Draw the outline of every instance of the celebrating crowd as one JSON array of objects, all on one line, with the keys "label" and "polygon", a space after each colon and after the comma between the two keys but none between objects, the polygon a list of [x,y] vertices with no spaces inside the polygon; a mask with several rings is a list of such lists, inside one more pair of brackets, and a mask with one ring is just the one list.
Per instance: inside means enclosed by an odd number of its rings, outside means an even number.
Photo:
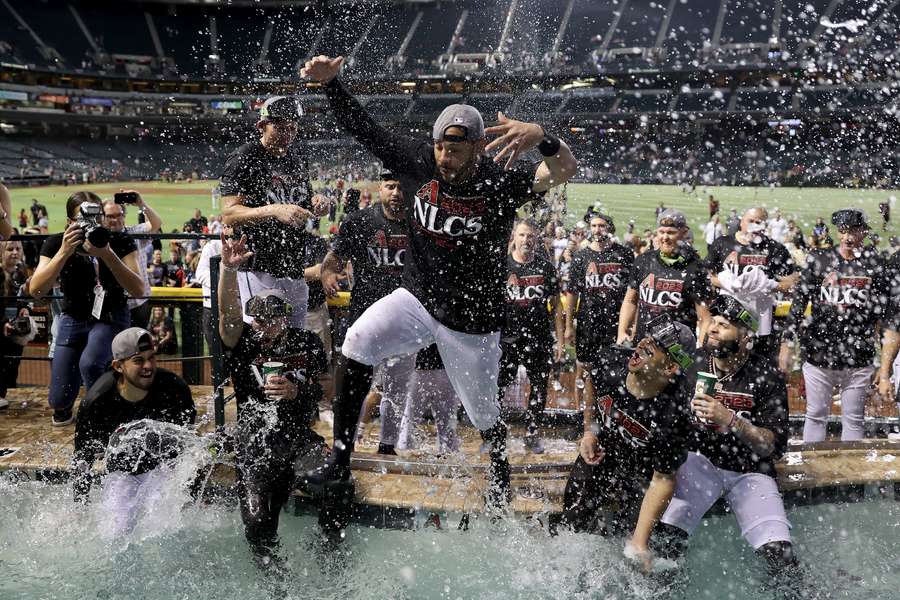
[{"label": "celebrating crowd", "polygon": [[[654,229],[639,233],[631,221],[620,240],[611,211],[595,205],[568,236],[560,219],[559,187],[576,173],[577,161],[567,144],[538,124],[499,117],[491,128],[470,105],[450,105],[437,117],[429,140],[402,136],[379,127],[337,77],[343,60],[317,56],[306,63],[302,76],[321,83],[336,121],[384,165],[371,204],[359,208],[345,189],[345,216],[329,242],[319,237],[317,219],[332,212],[333,198],[313,192],[307,157],[296,140],[300,109],[297,98],[271,97],[260,108],[259,135],[228,156],[221,178],[221,239],[188,249],[197,260],[191,271],[206,295],[217,285],[218,307],[205,303],[204,323],[208,339],[218,336],[237,399],[236,450],[241,514],[248,543],[261,569],[281,568],[277,530],[280,510],[296,485],[325,498],[349,484],[358,425],[376,402],[381,410],[378,453],[389,455],[418,444],[417,425],[428,407],[436,418],[440,453],[457,449],[456,415],[459,404],[481,434],[488,459],[486,507],[499,515],[511,499],[504,390],[523,366],[531,385],[525,412],[525,448],[534,454],[545,451],[540,435],[550,376],[574,346],[584,431],[566,488],[563,511],[550,526],[628,537],[626,552],[648,570],[654,554],[677,558],[704,515],[720,497],[727,498],[748,544],[764,558],[774,577],[801,575],[774,469],[789,437],[786,377],[800,360],[808,398],[803,440],[823,441],[834,389],[841,389],[842,440],[862,439],[868,388],[873,382],[883,403],[896,397],[891,377],[900,344],[900,258],[865,243],[870,230],[866,215],[855,207],[836,211],[829,218],[837,238],[830,246],[819,241],[833,235],[825,224],[809,241],[777,212],[754,206],[719,223],[719,205],[711,198],[706,258],[699,256],[684,213],[660,205]],[[160,253],[128,233],[160,231],[159,217],[136,195],[147,222],[141,230],[124,227],[125,205],[79,191],[67,201],[67,230],[45,240],[36,269],[21,291],[37,299],[58,288],[62,300],[52,365],[50,395],[54,425],[75,424],[76,500],[88,501],[93,460],[108,446],[120,426],[147,419],[190,426],[197,414],[183,380],[156,365],[156,356],[171,340],[164,311],[145,307],[149,284],[173,279]],[[154,459],[119,457],[101,494],[116,536],[126,532],[164,478],[165,463],[179,451],[176,442]],[[327,374],[333,376],[333,445],[329,451],[313,427]],[[353,283],[345,332],[330,323],[325,301]],[[346,525],[346,515],[326,507],[323,528]],[[209,260],[221,256],[218,281],[211,281]],[[76,417],[73,404],[81,384],[88,390]],[[793,301],[788,317],[775,317],[781,300]],[[197,213],[190,229],[213,232]],[[13,337],[16,320],[6,321],[3,336]],[[217,309],[218,331],[209,330]]]}]

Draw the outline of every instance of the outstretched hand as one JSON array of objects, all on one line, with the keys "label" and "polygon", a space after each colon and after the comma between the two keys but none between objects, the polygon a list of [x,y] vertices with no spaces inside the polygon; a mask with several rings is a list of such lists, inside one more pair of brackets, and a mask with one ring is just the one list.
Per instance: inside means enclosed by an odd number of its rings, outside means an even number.
[{"label": "outstretched hand", "polygon": [[327,297],[336,297],[341,288],[341,282],[345,281],[349,278],[346,272],[334,272],[323,269],[320,276],[320,282]]},{"label": "outstretched hand", "polygon": [[245,234],[238,240],[227,238],[223,232],[221,238],[222,245],[221,260],[222,266],[229,269],[236,269],[242,264],[253,256],[254,253],[247,248],[247,239]]},{"label": "outstretched hand", "polygon": [[300,71],[301,77],[326,84],[335,78],[339,73],[344,61],[344,57],[340,56],[335,58],[331,58],[323,55],[319,55],[307,61]]},{"label": "outstretched hand", "polygon": [[499,136],[488,144],[485,149],[488,153],[500,148],[493,160],[499,164],[506,156],[505,169],[510,169],[513,164],[521,155],[535,147],[544,139],[544,129],[538,124],[519,121],[507,118],[502,112],[498,112],[498,124],[485,129],[485,134]]}]

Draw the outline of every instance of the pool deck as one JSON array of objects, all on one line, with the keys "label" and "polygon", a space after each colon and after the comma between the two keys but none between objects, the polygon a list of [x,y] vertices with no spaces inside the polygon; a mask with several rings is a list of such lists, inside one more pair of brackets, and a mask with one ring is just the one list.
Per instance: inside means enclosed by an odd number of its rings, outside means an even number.
[{"label": "pool deck", "polygon": [[[426,515],[479,513],[483,510],[484,478],[487,456],[479,452],[481,440],[476,430],[461,426],[462,453],[441,459],[426,451],[402,451],[396,458],[376,454],[378,430],[377,422],[367,426],[364,439],[354,455],[353,464],[357,503],[374,510],[399,509],[410,514]],[[788,452],[778,464],[780,488],[786,497],[809,498],[824,490],[852,490],[850,497],[859,497],[866,486],[896,495],[900,494],[900,442],[872,439],[845,445],[832,441],[808,445],[792,442]],[[50,425],[51,412],[46,403],[47,388],[30,387],[9,390],[10,407],[0,413],[0,471],[16,471],[30,478],[41,478],[68,472],[71,460],[74,426],[54,427]],[[544,433],[547,452],[539,455],[526,453],[521,440],[522,431],[513,427],[510,439],[510,457],[514,495],[510,510],[523,516],[559,512],[568,471],[577,454],[577,444],[571,436],[550,430]],[[202,431],[211,431],[211,387],[192,386]],[[331,441],[330,414],[326,412],[316,426],[317,431]],[[235,407],[233,402],[226,407],[226,422],[235,421]],[[234,479],[226,468],[216,478],[228,483]]]}]

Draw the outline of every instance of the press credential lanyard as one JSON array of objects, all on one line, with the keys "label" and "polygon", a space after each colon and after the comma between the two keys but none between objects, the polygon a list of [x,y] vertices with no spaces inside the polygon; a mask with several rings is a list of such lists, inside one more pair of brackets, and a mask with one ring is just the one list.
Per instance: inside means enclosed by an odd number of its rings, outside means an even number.
[{"label": "press credential lanyard", "polygon": [[97,258],[92,256],[91,260],[95,270],[96,276],[94,291],[94,299],[91,314],[95,319],[100,320],[106,293],[100,282],[99,265]]}]

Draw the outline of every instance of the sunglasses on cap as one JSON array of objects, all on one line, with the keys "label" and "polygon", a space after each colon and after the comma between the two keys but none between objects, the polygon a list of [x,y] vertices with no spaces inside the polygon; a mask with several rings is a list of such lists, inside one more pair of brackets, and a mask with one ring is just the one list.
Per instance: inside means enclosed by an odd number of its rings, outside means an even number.
[{"label": "sunglasses on cap", "polygon": [[269,317],[290,316],[293,311],[293,306],[277,296],[270,295],[268,296],[253,296],[246,302],[244,311],[246,315],[254,317]]},{"label": "sunglasses on cap", "polygon": [[730,296],[721,295],[710,305],[709,309],[711,314],[721,316],[733,323],[737,323],[755,332],[759,329],[759,320],[734,298]]},{"label": "sunglasses on cap", "polygon": [[690,355],[683,347],[681,343],[680,334],[679,330],[668,313],[665,313],[652,320],[647,324],[647,331],[649,336],[659,347],[663,348],[676,363],[681,367],[686,369],[693,365],[694,361]]}]

